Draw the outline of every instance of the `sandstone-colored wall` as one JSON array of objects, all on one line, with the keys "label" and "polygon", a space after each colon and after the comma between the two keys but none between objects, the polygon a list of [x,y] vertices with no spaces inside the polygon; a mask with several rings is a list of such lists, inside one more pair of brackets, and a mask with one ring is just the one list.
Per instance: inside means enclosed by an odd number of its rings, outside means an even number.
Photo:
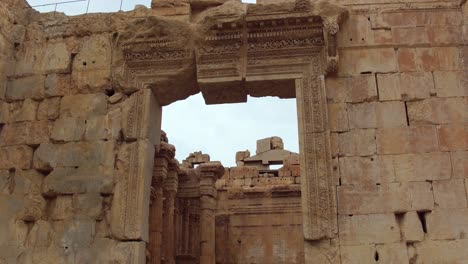
[{"label": "sandstone-colored wall", "polygon": [[356,7],[342,27],[339,36],[340,63],[338,77],[326,78],[326,84],[333,149],[334,170],[339,177],[339,185],[337,189],[339,238],[342,264],[386,263],[465,263],[468,259],[467,251],[462,249],[468,246],[466,235],[468,214],[467,202],[468,164],[468,94],[467,5],[461,8],[455,3],[449,8],[436,7],[430,4],[414,4],[415,9],[397,6],[376,5],[378,9]]},{"label": "sandstone-colored wall", "polygon": [[[337,191],[339,238],[337,242],[340,251],[334,255],[334,263],[402,263],[463,263],[467,261],[468,183],[467,89],[468,69],[468,3],[460,7],[458,1],[415,1],[409,6],[393,1],[360,1],[339,1],[353,10],[339,33],[340,66],[337,77],[327,76],[326,81],[334,172],[338,182]],[[153,128],[144,129],[149,120],[159,121],[160,109],[149,91],[123,95],[112,79],[113,32],[121,29],[133,18],[149,16],[152,11],[143,10],[127,13],[100,15],[87,15],[75,18],[48,15],[24,14],[24,9],[12,7],[19,1],[1,1],[0,16],[0,216],[0,263],[108,263],[115,260],[124,263],[144,263],[145,211],[137,216],[139,223],[125,222],[122,217],[131,213],[122,201],[144,205],[144,201],[132,201],[118,195],[128,188],[119,183],[129,182],[125,175],[134,175],[139,187],[144,186],[152,160],[152,151],[158,131]],[[145,99],[147,103],[136,126],[131,113]],[[131,166],[134,156],[140,157],[142,164]],[[147,188],[142,187],[142,197],[149,196]]]},{"label": "sandstone-colored wall", "polygon": [[302,217],[299,174],[297,161],[295,164],[286,164],[279,170],[278,175],[259,173],[258,167],[246,166],[233,167],[225,170],[225,175],[217,183],[218,193],[216,217],[216,261],[220,264],[249,263],[294,264],[304,264]]},{"label": "sandstone-colored wall", "polygon": [[[87,26],[84,21],[80,27],[69,26],[67,17],[47,15],[37,19],[38,14],[23,8],[30,13],[33,22],[9,35],[0,34],[0,73],[2,93],[0,103],[0,237],[0,263],[146,263],[145,243],[148,239],[148,215],[150,183],[155,149],[159,143],[159,128],[155,130],[161,117],[161,108],[147,88],[127,96],[114,90],[111,81],[112,36],[108,29],[116,26],[105,24],[106,16],[94,16],[100,18],[94,28]],[[75,31],[67,33],[56,27],[65,25]],[[10,14],[8,10],[2,2],[0,11]],[[11,23],[5,28],[11,29],[16,28]],[[153,122],[154,126],[142,125]],[[14,45],[10,39],[18,40]]]}]

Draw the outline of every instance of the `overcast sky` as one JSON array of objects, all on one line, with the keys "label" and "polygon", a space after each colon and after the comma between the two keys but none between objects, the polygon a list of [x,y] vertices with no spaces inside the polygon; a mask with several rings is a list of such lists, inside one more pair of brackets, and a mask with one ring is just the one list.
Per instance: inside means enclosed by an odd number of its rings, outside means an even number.
[{"label": "overcast sky", "polygon": [[[259,98],[249,97],[247,103],[239,104],[205,105],[203,97],[199,94],[182,101],[177,102],[163,108],[163,121],[162,128],[168,135],[170,143],[176,146],[177,152],[176,157],[180,162],[187,157],[190,152],[199,151],[210,154],[212,161],[216,160],[220,161],[226,166],[235,166],[235,152],[249,149],[254,156],[255,152],[257,139],[273,136],[281,136],[285,144],[285,149],[298,152],[297,116],[295,99],[280,99],[271,97]],[[90,0],[89,12],[117,12],[120,8],[120,0]],[[86,13],[87,1],[57,5],[57,11],[64,12],[68,15],[74,15]],[[136,4],[148,6],[152,0],[123,0],[122,10],[132,10]],[[65,1],[51,0],[27,0],[32,6]],[[53,11],[55,6],[36,7],[37,11],[46,12]],[[256,2],[247,0],[242,2]]]}]

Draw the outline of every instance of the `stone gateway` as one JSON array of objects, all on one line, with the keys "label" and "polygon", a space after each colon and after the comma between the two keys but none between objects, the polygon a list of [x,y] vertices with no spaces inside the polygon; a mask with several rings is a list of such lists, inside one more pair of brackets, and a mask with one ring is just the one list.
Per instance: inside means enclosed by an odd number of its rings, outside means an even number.
[{"label": "stone gateway", "polygon": [[[137,6],[134,11],[69,17],[61,13],[37,13],[23,0],[1,0],[0,10],[0,264],[364,264],[460,264],[468,262],[468,3],[458,0],[332,0],[258,0],[256,4],[246,4],[236,0],[153,0],[150,8]],[[194,152],[181,162],[175,159],[176,148],[161,128],[163,107],[198,93],[202,94],[206,104],[245,103],[248,96],[263,97],[296,98],[300,153],[285,151],[282,139],[274,136],[258,140],[255,154],[245,150],[235,153],[236,167],[227,168],[203,152]],[[181,118],[179,127],[190,136]]]}]

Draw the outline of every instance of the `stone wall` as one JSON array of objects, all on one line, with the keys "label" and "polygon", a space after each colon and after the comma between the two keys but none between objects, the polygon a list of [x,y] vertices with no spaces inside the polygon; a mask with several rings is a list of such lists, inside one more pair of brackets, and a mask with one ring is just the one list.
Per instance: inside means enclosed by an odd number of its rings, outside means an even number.
[{"label": "stone wall", "polygon": [[[25,7],[25,2],[9,0],[0,2],[0,146],[0,263],[145,263],[145,243],[148,239],[148,216],[150,184],[154,153],[158,150],[161,107],[149,86],[125,87],[114,76],[121,74],[119,67],[114,67],[120,31],[141,18],[155,18],[148,24],[167,37],[167,21],[155,17],[156,9],[139,9],[127,13],[90,15],[67,17],[61,14],[38,14]],[[467,153],[468,5],[462,1],[413,1],[403,4],[397,1],[338,0],[351,11],[338,34],[339,65],[337,76],[327,75],[325,81],[332,160],[333,181],[336,186],[338,233],[336,239],[307,241],[305,263],[435,263],[463,263],[467,261],[468,183]],[[169,87],[162,96],[179,100],[199,91],[193,89],[181,95],[169,85],[194,82],[195,69],[191,68],[180,71],[186,78],[161,82]],[[139,72],[130,67],[130,80],[141,84],[154,79],[148,72]],[[227,99],[222,93],[217,99]],[[193,65],[194,57],[187,59]],[[158,68],[157,73],[167,74]]]},{"label": "stone wall", "polygon": [[[0,235],[0,263],[146,263],[145,244],[148,240],[148,220],[149,196],[155,149],[159,147],[160,133],[161,107],[147,88],[126,96],[113,89],[111,78],[111,35],[106,17],[101,17],[94,28],[87,27],[85,21],[80,20],[81,27],[69,26],[67,18],[62,15],[40,15],[27,8],[12,9],[8,1],[0,4],[1,15],[2,29],[12,29],[0,34],[1,71],[0,132]],[[19,16],[27,11],[32,20],[27,25],[13,13]],[[69,32],[57,28],[65,25],[75,31]],[[23,2],[11,1],[11,5]]]},{"label": "stone wall", "polygon": [[468,259],[465,249],[468,245],[466,237],[468,213],[467,205],[468,159],[468,96],[467,31],[468,6],[461,7],[456,3],[446,7],[429,3],[423,4],[414,3],[410,9],[399,5],[374,5],[377,9],[354,6],[339,35],[338,44],[341,56],[338,77],[326,78],[326,85],[332,138],[334,170],[339,177],[337,189],[339,237],[342,263],[456,263],[465,263]]}]

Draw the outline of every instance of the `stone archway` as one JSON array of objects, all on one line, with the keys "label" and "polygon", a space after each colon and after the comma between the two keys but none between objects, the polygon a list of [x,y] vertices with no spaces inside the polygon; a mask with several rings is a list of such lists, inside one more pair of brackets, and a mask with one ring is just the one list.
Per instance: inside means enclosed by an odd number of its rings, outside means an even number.
[{"label": "stone archway", "polygon": [[[116,38],[116,51],[114,55],[114,79],[126,90],[130,92],[138,90],[129,113],[131,117],[124,134],[128,138],[143,138],[157,145],[152,139],[159,136],[161,113],[161,107],[201,91],[207,104],[245,102],[248,96],[274,96],[297,99],[300,149],[302,202],[306,263],[324,263],[326,259],[333,259],[338,249],[334,245],[337,234],[335,183],[331,170],[330,135],[325,93],[324,76],[335,71],[337,67],[336,35],[341,21],[347,12],[344,8],[322,1],[313,2],[299,0],[289,5],[271,5],[247,6],[233,1],[202,13],[196,25],[153,17],[136,21]],[[140,175],[145,179],[131,178],[144,190],[142,199],[133,199],[128,197],[141,195],[138,188],[126,186],[116,192],[131,193],[115,202],[119,212],[129,218],[121,221],[123,236],[130,239],[135,236],[146,238],[148,221],[142,218],[148,217],[149,195],[148,175]],[[139,166],[146,166],[138,155],[129,166],[129,175],[138,172]],[[147,129],[150,113],[160,119],[154,126]],[[154,154],[149,152],[142,153],[146,159],[152,159]],[[126,212],[136,209],[143,213],[133,215]],[[143,151],[135,148],[135,155]],[[132,230],[133,224],[140,227]],[[124,234],[128,227],[130,234]]]}]

